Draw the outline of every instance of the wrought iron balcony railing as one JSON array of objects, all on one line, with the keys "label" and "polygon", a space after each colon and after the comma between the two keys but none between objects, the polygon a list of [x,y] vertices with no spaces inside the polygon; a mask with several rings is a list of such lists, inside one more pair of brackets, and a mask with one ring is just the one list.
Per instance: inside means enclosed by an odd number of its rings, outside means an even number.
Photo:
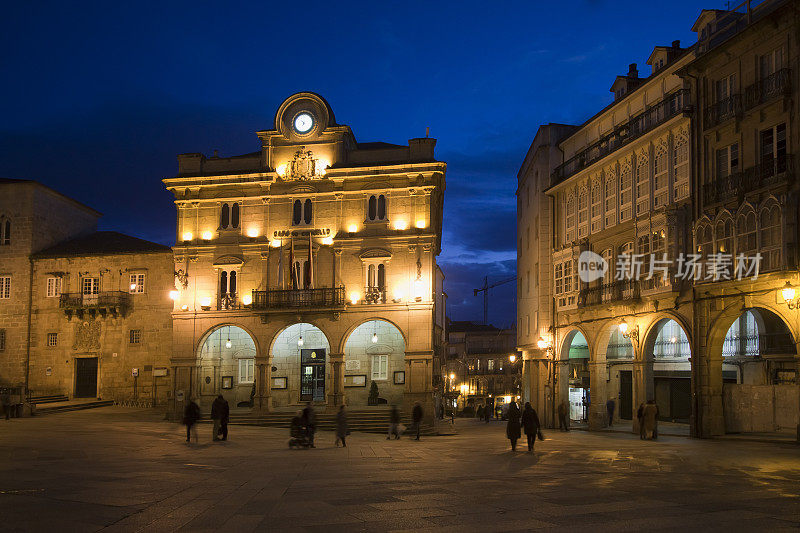
[{"label": "wrought iron balcony railing", "polygon": [[740,94],[734,94],[709,106],[705,110],[705,120],[704,125],[706,129],[716,126],[732,118],[741,114],[742,110],[742,98]]},{"label": "wrought iron balcony railing", "polygon": [[744,96],[744,103],[745,109],[750,109],[758,105],[766,102],[776,97],[783,95],[789,95],[791,92],[791,71],[787,68],[779,70],[772,74],[747,87]]},{"label": "wrought iron balcony railing", "polygon": [[627,122],[619,126],[612,132],[586,148],[556,168],[553,174],[554,182],[560,182],[579,171],[636,139],[672,118],[680,114],[691,110],[690,95],[688,90],[682,89],[667,96],[652,107],[633,117]]},{"label": "wrought iron balcony railing", "polygon": [[86,312],[99,314],[104,316],[108,314],[116,315],[125,313],[130,305],[130,294],[122,291],[105,291],[94,294],[70,293],[61,293],[59,300],[59,306],[70,318],[73,313],[81,316]]},{"label": "wrought iron balcony railing", "polygon": [[635,299],[640,297],[640,282],[637,280],[619,280],[609,283],[603,284],[593,287],[588,287],[581,290],[579,294],[578,306],[586,306],[597,305],[603,303],[617,301]]},{"label": "wrought iron balcony railing", "polygon": [[269,290],[253,291],[251,308],[255,310],[277,310],[286,309],[340,307],[344,306],[345,300],[345,288],[340,286],[335,288],[323,288],[288,290]]},{"label": "wrought iron balcony railing", "polygon": [[794,160],[793,155],[788,154],[773,158],[766,158],[759,164],[741,171],[725,176],[714,178],[710,184],[704,186],[706,203],[713,203],[720,202],[730,199],[737,198],[741,195],[766,187],[774,186],[784,183],[793,175],[794,167]]}]

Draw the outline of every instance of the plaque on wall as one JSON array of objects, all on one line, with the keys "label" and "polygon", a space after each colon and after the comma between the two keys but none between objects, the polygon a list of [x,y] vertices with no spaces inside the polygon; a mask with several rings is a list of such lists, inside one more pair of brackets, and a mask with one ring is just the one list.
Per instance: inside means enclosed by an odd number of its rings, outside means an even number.
[{"label": "plaque on wall", "polygon": [[348,371],[357,371],[361,369],[360,360],[346,360],[345,363],[345,370]]},{"label": "plaque on wall", "polygon": [[366,387],[367,375],[344,375],[344,387]]},{"label": "plaque on wall", "polygon": [[287,389],[287,377],[271,377],[271,389]]},{"label": "plaque on wall", "polygon": [[233,387],[233,376],[222,376],[221,381],[221,388],[224,389],[232,389]]},{"label": "plaque on wall", "polygon": [[405,382],[405,371],[395,371],[393,375],[393,383],[396,385],[404,384]]}]

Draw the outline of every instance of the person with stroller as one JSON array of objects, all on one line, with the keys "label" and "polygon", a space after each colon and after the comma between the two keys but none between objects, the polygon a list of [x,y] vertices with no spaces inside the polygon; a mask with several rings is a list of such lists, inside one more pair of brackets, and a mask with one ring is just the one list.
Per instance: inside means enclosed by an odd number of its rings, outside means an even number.
[{"label": "person with stroller", "polygon": [[309,447],[309,442],[307,436],[307,429],[304,424],[302,411],[298,411],[295,416],[291,419],[290,426],[290,437],[289,446],[290,448],[299,447]]}]

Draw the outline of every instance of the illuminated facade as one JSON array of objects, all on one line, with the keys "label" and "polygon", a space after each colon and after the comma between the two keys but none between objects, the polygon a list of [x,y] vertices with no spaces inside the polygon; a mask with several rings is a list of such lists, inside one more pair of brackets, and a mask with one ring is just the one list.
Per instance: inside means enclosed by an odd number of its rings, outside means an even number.
[{"label": "illuminated facade", "polygon": [[314,93],[298,93],[285,100],[276,113],[274,129],[257,132],[262,147],[257,152],[231,157],[180,154],[178,175],[163,181],[176,200],[177,216],[175,255],[176,287],[173,357],[176,409],[191,395],[207,405],[220,392],[235,405],[249,404],[261,411],[302,405],[309,401],[328,407],[369,405],[371,383],[377,383],[379,401],[408,406],[421,401],[427,415],[432,416],[437,392],[441,392],[444,311],[443,276],[435,260],[440,251],[443,199],[446,165],[434,159],[435,138],[411,139],[408,144],[358,143],[349,127],[337,123],[329,103]]},{"label": "illuminated facade", "polygon": [[[606,400],[615,400],[617,416],[633,420],[638,404],[654,398],[664,420],[687,423],[693,436],[710,436],[732,431],[795,432],[798,420],[797,350],[798,320],[793,285],[797,285],[797,190],[793,155],[797,140],[797,17],[788,1],[770,1],[749,12],[746,3],[730,11],[704,10],[694,26],[699,42],[685,50],[677,44],[655,48],[648,61],[653,73],[641,79],[634,65],[611,86],[615,101],[581,126],[542,125],[519,173],[518,203],[519,267],[518,341],[525,358],[523,389],[552,423],[557,403],[588,404],[588,409],[573,409],[573,417],[596,429],[607,424]],[[709,274],[708,267],[726,256],[762,256],[759,279],[726,279]],[[669,266],[651,276],[646,263],[641,276],[618,276],[632,267],[622,260],[635,254],[665,258]],[[579,277],[580,253],[592,251],[608,265],[608,271],[588,281]],[[700,276],[687,278],[680,258],[692,255],[705,265]]]}]

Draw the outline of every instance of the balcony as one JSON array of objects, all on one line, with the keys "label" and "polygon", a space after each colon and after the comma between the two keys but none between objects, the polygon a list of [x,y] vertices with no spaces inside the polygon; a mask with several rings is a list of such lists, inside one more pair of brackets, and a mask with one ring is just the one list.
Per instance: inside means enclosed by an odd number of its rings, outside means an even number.
[{"label": "balcony", "polygon": [[689,91],[683,89],[667,96],[652,107],[633,117],[627,122],[617,127],[614,131],[577,154],[555,169],[553,176],[555,182],[560,182],[636,139],[676,116],[691,111]]},{"label": "balcony", "polygon": [[742,98],[740,94],[734,94],[706,108],[704,116],[704,127],[707,129],[714,127],[734,117],[741,115],[742,109]]},{"label": "balcony", "polygon": [[620,280],[592,287],[585,288],[580,291],[578,301],[580,307],[596,305],[609,302],[617,302],[625,300],[637,299],[640,295],[640,282],[637,280]]},{"label": "balcony", "polygon": [[745,109],[750,109],[775,98],[779,96],[788,96],[791,92],[791,71],[787,67],[778,71],[749,86],[745,89],[744,100]]},{"label": "balcony", "polygon": [[130,294],[122,291],[108,291],[95,294],[69,293],[61,293],[59,301],[59,307],[64,310],[67,317],[71,319],[73,314],[81,318],[86,314],[93,316],[99,315],[103,317],[110,315],[114,317],[125,314],[130,305]]},{"label": "balcony", "polygon": [[364,292],[364,296],[363,300],[365,304],[381,304],[386,303],[386,293],[385,288],[377,287],[365,287]]},{"label": "balcony", "polygon": [[794,166],[793,155],[788,154],[773,158],[764,159],[761,164],[746,169],[726,176],[718,177],[704,187],[706,205],[725,201],[731,199],[738,199],[743,195],[762,188],[774,186],[787,182],[793,175]]},{"label": "balcony", "polygon": [[290,310],[308,308],[335,308],[344,306],[345,298],[345,288],[341,287],[331,288],[299,289],[295,290],[273,290],[253,291],[251,308],[255,310],[266,310],[271,311]]}]

